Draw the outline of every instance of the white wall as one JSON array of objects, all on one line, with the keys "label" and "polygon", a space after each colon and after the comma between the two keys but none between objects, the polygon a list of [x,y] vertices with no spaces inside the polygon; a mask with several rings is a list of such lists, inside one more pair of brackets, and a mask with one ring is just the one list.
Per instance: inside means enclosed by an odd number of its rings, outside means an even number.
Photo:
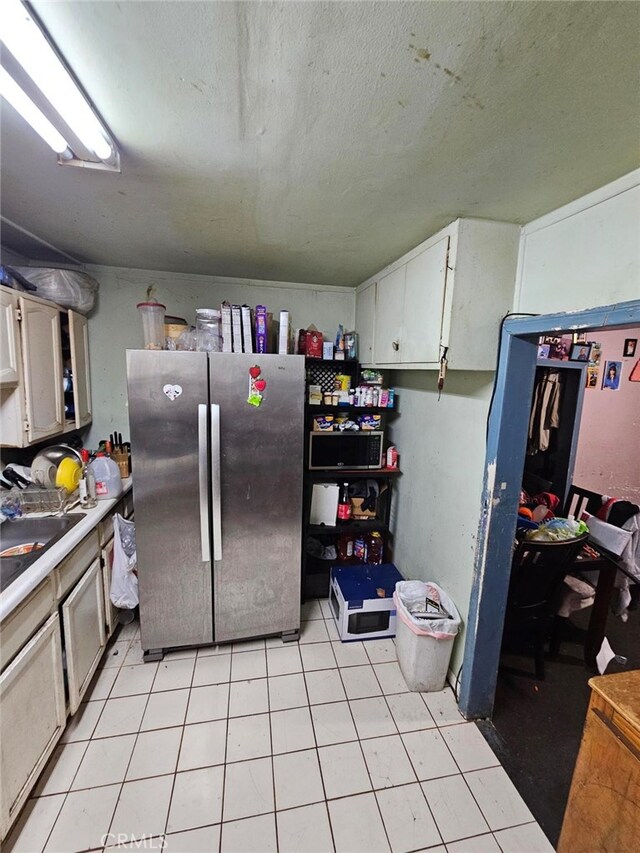
[{"label": "white wall", "polygon": [[183,317],[189,322],[194,322],[196,307],[217,307],[225,299],[234,303],[265,304],[276,316],[281,309],[289,309],[293,327],[306,327],[312,323],[331,336],[335,336],[338,324],[353,328],[355,313],[355,291],[351,288],[330,288],[299,284],[228,279],[213,276],[183,275],[173,273],[89,265],[86,270],[100,282],[98,305],[89,318],[89,331],[93,411],[93,423],[88,438],[88,446],[96,446],[98,441],[116,429],[128,436],[128,418],[126,408],[126,349],[142,347],[142,326],[136,304],[145,300],[147,286],[152,283],[157,285],[156,298],[167,306],[167,313]]},{"label": "white wall", "polygon": [[[640,457],[638,436],[640,436],[640,382],[630,382],[629,377],[632,369],[640,358],[640,349],[636,349],[635,357],[624,357],[624,339],[640,339],[640,327],[626,329],[595,332],[588,337],[602,344],[600,366],[597,387],[585,389],[573,479],[575,484],[596,492],[640,503]],[[602,389],[602,381],[607,361],[622,362],[622,371],[618,390]]]},{"label": "white wall", "polygon": [[455,644],[451,667],[456,673],[462,660],[464,631],[472,580],[483,478],[486,420],[494,373],[452,371],[448,373],[440,401],[436,387],[437,375],[435,371],[394,371],[391,382],[397,391],[400,415],[392,421],[391,437],[398,448],[402,473],[397,482],[392,521],[395,563],[406,578],[436,581],[451,595],[463,619],[463,627]]},{"label": "white wall", "polygon": [[513,311],[544,313],[581,310],[636,299],[640,296],[640,169],[526,225],[522,231],[517,284]]}]

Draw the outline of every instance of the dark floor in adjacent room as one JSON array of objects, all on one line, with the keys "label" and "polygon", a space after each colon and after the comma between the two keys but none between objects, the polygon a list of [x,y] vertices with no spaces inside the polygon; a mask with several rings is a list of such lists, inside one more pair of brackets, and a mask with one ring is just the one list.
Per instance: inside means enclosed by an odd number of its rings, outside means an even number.
[{"label": "dark floor in adjacent room", "polygon": [[[545,661],[545,681],[537,681],[533,675],[533,659],[531,655],[503,654],[498,682],[493,720],[479,723],[480,728],[536,819],[553,845],[557,846],[575,763],[578,753],[590,695],[588,680],[593,674],[584,665],[582,645],[574,641],[564,641],[557,658]],[[630,611],[627,623],[609,615],[606,635],[615,654],[628,657],[625,667],[613,660],[608,666],[606,674],[640,668],[640,610]],[[586,629],[590,614],[590,608],[572,615],[571,622],[579,629]]]}]

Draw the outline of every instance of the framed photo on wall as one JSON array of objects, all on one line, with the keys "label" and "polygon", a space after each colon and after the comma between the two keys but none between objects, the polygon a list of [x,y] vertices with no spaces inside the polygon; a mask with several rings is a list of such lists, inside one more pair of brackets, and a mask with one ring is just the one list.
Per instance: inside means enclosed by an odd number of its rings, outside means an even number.
[{"label": "framed photo on wall", "polygon": [[606,361],[603,374],[602,389],[618,390],[619,388],[622,369],[622,362],[618,361]]},{"label": "framed photo on wall", "polygon": [[589,366],[586,372],[586,377],[585,386],[592,389],[597,388],[598,382],[599,368],[595,367]]},{"label": "framed photo on wall", "polygon": [[571,349],[570,356],[570,361],[590,362],[591,345],[585,341],[584,342],[574,343]]},{"label": "framed photo on wall", "polygon": [[623,357],[634,357],[636,353],[637,339],[625,339],[623,353]]}]

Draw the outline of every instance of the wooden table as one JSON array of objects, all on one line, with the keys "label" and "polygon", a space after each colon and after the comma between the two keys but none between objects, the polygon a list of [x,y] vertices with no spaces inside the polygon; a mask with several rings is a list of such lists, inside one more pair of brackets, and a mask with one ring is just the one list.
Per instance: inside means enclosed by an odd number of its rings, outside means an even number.
[{"label": "wooden table", "polygon": [[576,764],[558,846],[558,853],[593,853],[600,850],[609,853],[635,853],[640,847],[640,671],[593,677],[589,682],[592,692],[580,750]]}]

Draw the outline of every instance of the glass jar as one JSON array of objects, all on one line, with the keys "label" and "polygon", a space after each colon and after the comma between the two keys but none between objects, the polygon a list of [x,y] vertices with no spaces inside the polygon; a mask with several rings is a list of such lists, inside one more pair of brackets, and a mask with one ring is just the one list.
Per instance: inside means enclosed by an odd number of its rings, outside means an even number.
[{"label": "glass jar", "polygon": [[221,352],[221,312],[214,309],[196,309],[196,347],[197,351],[213,352]]}]

